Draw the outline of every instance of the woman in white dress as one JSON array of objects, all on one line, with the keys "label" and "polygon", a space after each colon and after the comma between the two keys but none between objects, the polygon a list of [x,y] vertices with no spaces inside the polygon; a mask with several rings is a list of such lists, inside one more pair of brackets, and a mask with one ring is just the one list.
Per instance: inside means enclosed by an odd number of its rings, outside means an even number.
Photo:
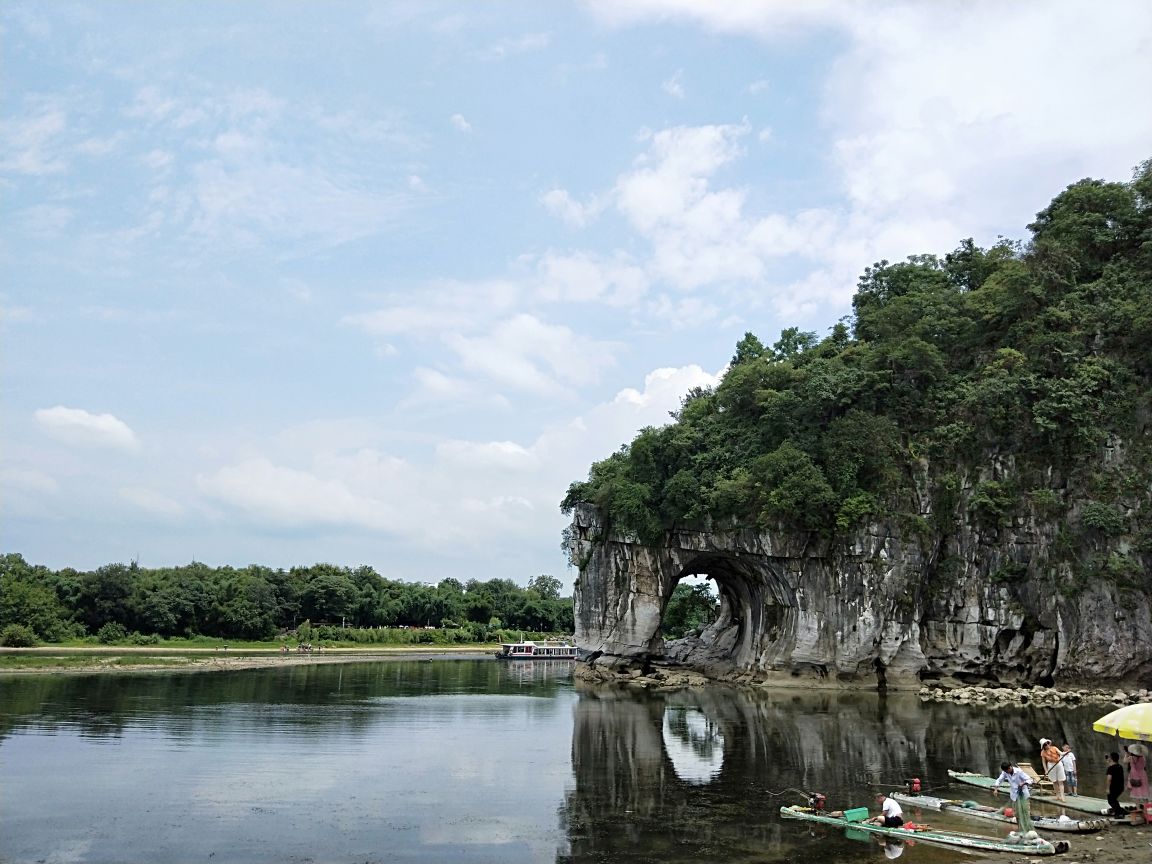
[{"label": "woman in white dress", "polygon": [[1043,737],[1040,741],[1040,759],[1046,776],[1052,783],[1056,799],[1061,802],[1065,801],[1064,786],[1066,778],[1065,768],[1062,757],[1063,753],[1048,739]]}]

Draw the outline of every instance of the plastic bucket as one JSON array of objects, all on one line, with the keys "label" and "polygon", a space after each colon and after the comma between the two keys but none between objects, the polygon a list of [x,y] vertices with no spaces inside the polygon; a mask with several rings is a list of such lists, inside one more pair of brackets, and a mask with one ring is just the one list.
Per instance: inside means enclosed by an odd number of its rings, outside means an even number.
[{"label": "plastic bucket", "polygon": [[857,808],[852,808],[844,811],[844,819],[849,822],[862,822],[868,818],[869,810],[865,807],[859,807]]}]

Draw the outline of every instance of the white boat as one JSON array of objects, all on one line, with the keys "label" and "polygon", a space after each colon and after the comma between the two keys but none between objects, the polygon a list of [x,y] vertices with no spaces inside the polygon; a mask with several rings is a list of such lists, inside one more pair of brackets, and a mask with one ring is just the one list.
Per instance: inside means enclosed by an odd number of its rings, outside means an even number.
[{"label": "white boat", "polygon": [[500,649],[496,654],[497,659],[508,660],[577,660],[578,648],[565,642],[551,641],[544,642],[522,641],[517,643],[502,643]]}]

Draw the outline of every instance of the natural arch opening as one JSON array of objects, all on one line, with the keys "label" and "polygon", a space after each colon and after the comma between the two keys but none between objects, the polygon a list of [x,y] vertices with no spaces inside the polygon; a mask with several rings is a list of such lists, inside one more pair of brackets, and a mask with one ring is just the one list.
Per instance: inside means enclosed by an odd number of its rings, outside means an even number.
[{"label": "natural arch opening", "polygon": [[[694,664],[721,665],[750,669],[761,665],[764,658],[775,654],[774,647],[784,639],[795,603],[783,575],[762,558],[706,553],[695,558],[681,570],[667,596],[661,619],[665,640],[665,652],[670,660]],[[717,598],[711,621],[684,633],[669,632],[663,625],[670,608],[675,612],[677,592],[682,599],[690,592],[700,593],[714,584]]]}]

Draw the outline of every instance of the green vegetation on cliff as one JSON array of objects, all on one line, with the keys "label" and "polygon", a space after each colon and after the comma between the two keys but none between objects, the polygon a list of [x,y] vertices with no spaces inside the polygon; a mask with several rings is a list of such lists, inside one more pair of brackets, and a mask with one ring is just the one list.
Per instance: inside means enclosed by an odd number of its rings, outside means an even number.
[{"label": "green vegetation on cliff", "polygon": [[945,256],[915,255],[900,263],[880,262],[865,270],[853,300],[853,316],[833,326],[827,337],[788,328],[770,348],[750,332],[738,343],[729,368],[717,388],[692,390],[668,427],[642,429],[631,444],[592,466],[587,481],[572,483],[561,505],[566,513],[580,503],[594,503],[613,526],[654,545],[676,526],[782,528],[842,537],[870,521],[896,520],[905,536],[942,537],[964,519],[993,534],[1028,519],[1057,526],[1056,547],[1081,578],[1099,573],[1122,583],[1147,582],[1152,549],[1149,490],[1152,470],[1152,173],[1151,160],[1138,167],[1130,183],[1083,180],[1066,188],[1035,218],[1028,243],[1000,242],[985,250],[967,239]]}]

